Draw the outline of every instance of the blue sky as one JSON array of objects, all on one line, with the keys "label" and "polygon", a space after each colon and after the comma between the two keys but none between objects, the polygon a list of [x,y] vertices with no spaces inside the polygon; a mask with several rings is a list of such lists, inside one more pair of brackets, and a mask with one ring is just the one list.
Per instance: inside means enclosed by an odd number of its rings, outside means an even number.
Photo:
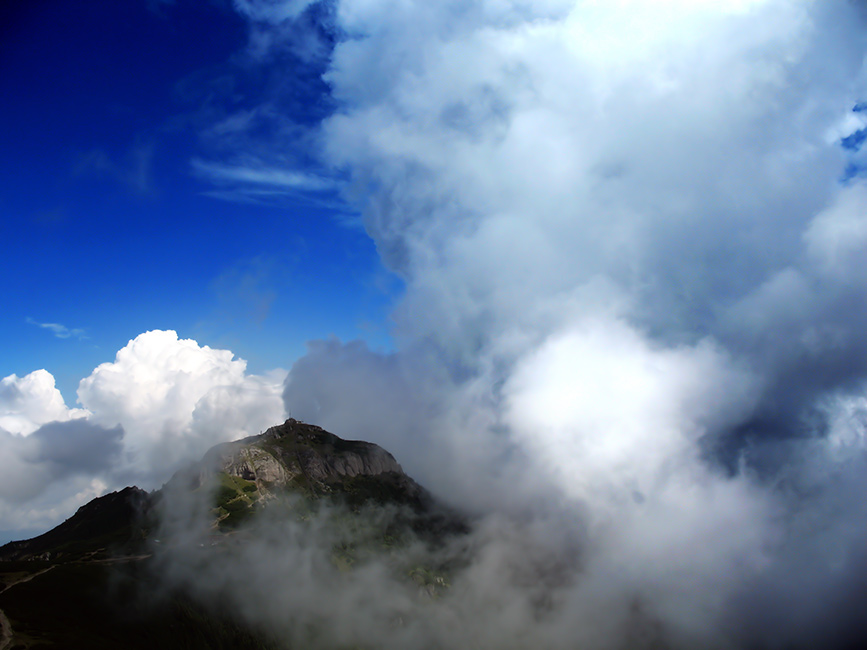
[{"label": "blue sky", "polygon": [[[213,347],[227,348],[249,361],[251,371],[289,366],[303,351],[306,340],[334,335],[342,339],[363,338],[379,349],[390,347],[388,313],[400,286],[383,268],[356,214],[340,200],[339,180],[318,166],[305,136],[331,108],[327,86],[319,79],[321,64],[289,53],[269,58],[257,57],[248,45],[248,23],[225,2],[70,2],[4,3],[0,44],[0,75],[7,99],[0,103],[0,121],[5,124],[0,161],[0,235],[3,241],[0,337],[0,375],[23,374],[42,367],[53,373],[68,404],[75,403],[77,382],[142,331],[170,328]],[[252,167],[296,175],[302,180],[238,178],[238,170]],[[280,120],[254,115],[269,105]],[[258,120],[258,125],[234,128],[242,120]]]}]

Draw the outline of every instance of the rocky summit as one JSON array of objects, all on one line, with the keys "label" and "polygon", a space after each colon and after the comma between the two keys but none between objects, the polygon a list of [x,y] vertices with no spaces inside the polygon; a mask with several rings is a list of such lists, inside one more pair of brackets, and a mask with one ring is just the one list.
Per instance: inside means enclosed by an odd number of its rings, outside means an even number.
[{"label": "rocky summit", "polygon": [[356,508],[366,505],[393,505],[403,507],[414,514],[414,529],[440,529],[449,519],[444,508],[423,488],[406,474],[390,453],[373,443],[343,439],[317,426],[290,419],[258,435],[215,446],[197,463],[177,473],[161,490],[160,498],[173,498],[180,492],[213,490],[215,525],[221,530],[234,529],[257,511],[286,496],[301,498],[309,503],[323,499]]},{"label": "rocky summit", "polygon": [[324,489],[328,484],[359,476],[377,476],[385,474],[406,475],[392,455],[377,445],[368,442],[343,440],[319,427],[290,419],[281,425],[270,428],[265,433],[215,447],[205,457],[204,462],[216,463],[221,470],[244,479],[254,481],[261,486],[272,484],[286,484],[301,480]]},{"label": "rocky summit", "polygon": [[[431,547],[468,531],[467,521],[445,506],[407,475],[391,454],[373,443],[343,439],[317,426],[291,419],[260,434],[211,448],[200,461],[175,474],[161,489],[149,493],[133,486],[92,500],[61,525],[38,537],[0,546],[0,650],[20,647],[109,648],[196,647],[244,649],[286,647],[245,622],[232,608],[226,609],[177,584],[167,588],[163,574],[167,559],[176,554],[194,561],[225,563],[280,521],[303,527],[313,520],[332,524],[325,551],[337,571],[344,571],[376,554],[391,559],[404,540],[424,540]],[[430,598],[447,584],[446,571],[440,566],[410,565],[397,570]],[[166,522],[185,505],[196,504],[198,538],[174,534]],[[256,522],[267,522],[258,530]]]}]

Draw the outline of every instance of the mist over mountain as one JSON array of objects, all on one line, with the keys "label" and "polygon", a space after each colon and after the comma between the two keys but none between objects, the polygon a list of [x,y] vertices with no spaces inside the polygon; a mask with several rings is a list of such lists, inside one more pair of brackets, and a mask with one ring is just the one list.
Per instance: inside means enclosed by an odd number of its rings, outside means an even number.
[{"label": "mist over mountain", "polygon": [[[65,647],[107,647],[118,641],[134,647],[189,647],[190,637],[200,647],[327,647],[388,637],[392,624],[418,604],[439,596],[448,586],[450,569],[462,561],[447,547],[470,532],[468,519],[440,502],[408,476],[387,451],[369,442],[344,440],[320,428],[291,419],[256,436],[214,447],[198,462],[178,472],[159,490],[151,493],[132,487],[94,499],[57,527],[35,538],[0,546],[2,648],[49,644]],[[363,633],[350,625],[335,635],[335,626],[344,626],[339,602],[364,584],[376,622],[365,620]],[[39,594],[46,589],[64,604],[64,613],[46,622]],[[294,586],[289,602],[272,591],[283,580]],[[380,601],[379,587],[399,590],[405,603],[391,594],[388,603]],[[90,621],[76,626],[75,619]]]},{"label": "mist over mountain", "polygon": [[[132,487],[93,500],[60,526],[40,536],[0,547],[3,647],[28,647],[37,642],[70,647],[108,647],[119,641],[134,647],[183,647],[330,648],[516,648],[535,647],[696,648],[857,647],[864,637],[857,597],[831,603],[836,609],[829,619],[790,621],[800,595],[793,592],[787,601],[758,581],[737,595],[753,608],[749,613],[730,601],[726,626],[707,636],[708,620],[699,603],[694,610],[663,611],[658,600],[663,591],[648,592],[619,582],[616,566],[600,572],[598,553],[587,530],[565,531],[562,521],[539,514],[533,517],[469,516],[441,502],[404,473],[390,453],[372,443],[344,440],[316,426],[291,419],[256,436],[214,447],[198,462],[176,473],[164,487],[152,494]],[[46,621],[41,603],[47,589],[63,604],[64,613]],[[804,638],[780,644],[780,632],[795,622]],[[724,583],[715,583],[723,599]]]}]

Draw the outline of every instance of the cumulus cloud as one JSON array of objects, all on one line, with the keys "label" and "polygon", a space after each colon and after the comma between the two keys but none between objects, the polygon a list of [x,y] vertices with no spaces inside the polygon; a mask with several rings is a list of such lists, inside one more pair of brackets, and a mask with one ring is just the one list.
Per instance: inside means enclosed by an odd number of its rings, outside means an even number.
[{"label": "cumulus cloud", "polygon": [[[0,540],[7,541],[26,539],[42,534],[72,515],[82,505],[97,497],[104,495],[113,488],[102,478],[83,474],[66,474],[62,480],[52,481],[50,476],[40,473],[50,481],[27,493],[17,488],[0,499]],[[14,456],[4,462],[4,472],[11,467],[13,473],[26,468],[19,462],[13,465]]]},{"label": "cumulus cloud", "polygon": [[106,429],[89,421],[90,412],[85,409],[67,407],[50,373],[45,370],[36,370],[22,377],[11,375],[0,380],[0,518],[3,522],[0,537],[35,535],[69,515],[82,503],[76,499],[98,497],[108,485],[98,475],[110,472],[119,455],[122,432],[120,428]]},{"label": "cumulus cloud", "polygon": [[[842,149],[827,135],[844,123],[864,87],[858,15],[845,3],[776,2],[658,3],[483,3],[474,11],[379,3],[340,3],[336,14],[349,38],[336,46],[328,76],[342,108],[323,125],[327,156],[368,188],[365,221],[385,260],[408,284],[396,317],[401,339],[430,345],[427,359],[462,387],[489,385],[495,421],[515,433],[514,404],[536,404],[534,419],[547,422],[561,410],[585,414],[562,428],[583,440],[594,427],[626,443],[634,430],[661,431],[694,446],[700,437],[715,436],[783,410],[801,411],[830,389],[853,389],[852,380],[864,374],[860,317],[852,308],[856,275],[842,269],[857,257],[860,184],[841,187]],[[698,411],[719,399],[731,400],[724,417]],[[533,364],[545,366],[546,352],[570,365],[531,372]],[[555,385],[545,402],[532,399],[544,386]]]},{"label": "cumulus cloud", "polygon": [[283,419],[282,384],[286,373],[277,369],[264,376],[247,374],[244,360],[234,358],[233,352],[202,346],[190,339],[179,339],[175,331],[155,331],[141,334],[117,353],[115,361],[102,364],[80,382],[78,396],[83,408],[67,408],[49,372],[40,369],[20,378],[12,374],[0,382],[0,511],[5,529],[30,530],[39,525],[47,527],[70,515],[81,503],[102,493],[136,483],[147,489],[155,489],[182,465],[198,459],[212,445],[259,432]]},{"label": "cumulus cloud", "polygon": [[57,421],[61,422],[88,416],[87,410],[67,407],[60,392],[56,387],[54,377],[45,370],[36,370],[22,377],[13,374],[0,380],[0,428],[10,433],[26,436],[32,433],[45,423]]},{"label": "cumulus cloud", "polygon": [[852,184],[840,192],[833,204],[814,218],[804,233],[804,237],[808,253],[823,274],[842,275],[845,279],[860,280],[857,272],[859,256],[867,247],[867,188],[862,184]]},{"label": "cumulus cloud", "polygon": [[653,347],[640,333],[621,323],[601,321],[583,324],[570,332],[550,338],[536,351],[519,362],[503,388],[505,418],[516,436],[553,470],[573,497],[602,502],[607,494],[632,494],[640,500],[668,482],[681,480],[680,471],[691,471],[698,449],[695,443],[709,433],[740,422],[754,407],[758,385],[753,377],[733,366],[724,353],[707,342],[676,348]]},{"label": "cumulus cloud", "polygon": [[259,432],[281,420],[284,412],[279,390],[283,374],[266,377],[246,374],[246,361],[234,358],[232,351],[213,349],[190,339],[179,339],[176,332],[155,330],[139,335],[117,353],[115,361],[99,365],[90,376],[81,381],[78,391],[79,401],[92,412],[91,421],[104,426],[122,426],[125,432],[124,441],[125,456],[131,473],[141,472],[145,477],[166,476],[180,463],[195,459],[214,444]]},{"label": "cumulus cloud", "polygon": [[[415,401],[423,396],[410,385],[413,376],[401,364],[401,359],[394,355],[383,355],[373,352],[361,340],[344,344],[333,338],[326,341],[315,341],[308,344],[308,353],[294,364],[291,375],[287,376],[283,397],[291,408],[290,415],[304,421],[313,422],[329,430],[339,431],[351,426],[353,436],[362,439],[379,438],[388,449],[396,452],[411,437],[406,434],[418,425],[415,419],[421,406]],[[344,418],[351,413],[352,423]]]}]

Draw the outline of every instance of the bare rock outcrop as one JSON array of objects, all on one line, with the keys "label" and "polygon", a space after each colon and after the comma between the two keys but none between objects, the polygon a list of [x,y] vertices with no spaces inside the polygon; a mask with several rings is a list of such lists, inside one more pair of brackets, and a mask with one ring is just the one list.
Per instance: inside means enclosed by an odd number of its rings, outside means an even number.
[{"label": "bare rock outcrop", "polygon": [[229,447],[222,449],[222,454],[216,466],[217,470],[262,485],[275,484],[281,485],[287,483],[298,474],[298,470],[288,467],[279,461],[272,453],[252,445],[243,445],[235,443]]},{"label": "bare rock outcrop", "polygon": [[333,487],[343,487],[344,480],[368,477],[387,477],[415,493],[417,485],[404,472],[392,455],[376,444],[361,441],[345,440],[317,426],[291,419],[259,435],[216,446],[208,452],[199,469],[199,482],[203,483],[216,473],[222,472],[255,483],[259,488],[266,490],[300,481],[314,492],[332,492]]}]

